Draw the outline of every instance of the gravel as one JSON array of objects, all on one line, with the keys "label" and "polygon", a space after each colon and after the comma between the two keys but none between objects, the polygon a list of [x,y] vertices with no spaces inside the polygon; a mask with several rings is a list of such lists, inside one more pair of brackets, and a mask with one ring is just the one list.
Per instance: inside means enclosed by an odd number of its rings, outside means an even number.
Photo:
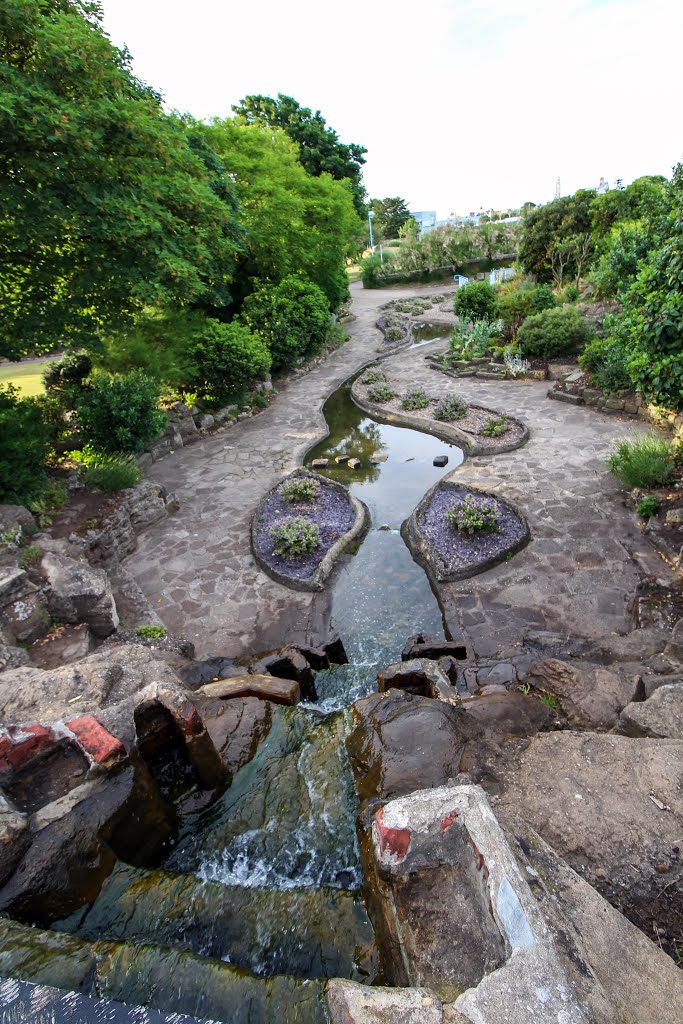
[{"label": "gravel", "polygon": [[[276,491],[268,495],[257,511],[259,548],[264,559],[272,568],[293,578],[305,579],[312,576],[326,554],[338,539],[351,528],[355,520],[355,515],[348,493],[329,484],[321,483],[317,498],[311,502],[285,502]],[[275,554],[269,530],[277,523],[288,517],[300,517],[317,524],[322,544],[314,551],[289,560]]]},{"label": "gravel", "polygon": [[432,551],[443,563],[447,569],[458,570],[500,557],[524,536],[525,528],[518,516],[504,502],[492,495],[485,495],[494,501],[500,514],[500,527],[498,531],[482,531],[471,535],[452,526],[446,518],[446,514],[453,505],[464,500],[469,493],[476,498],[481,497],[480,493],[458,488],[443,486],[436,489],[428,506],[418,515],[417,524]]}]

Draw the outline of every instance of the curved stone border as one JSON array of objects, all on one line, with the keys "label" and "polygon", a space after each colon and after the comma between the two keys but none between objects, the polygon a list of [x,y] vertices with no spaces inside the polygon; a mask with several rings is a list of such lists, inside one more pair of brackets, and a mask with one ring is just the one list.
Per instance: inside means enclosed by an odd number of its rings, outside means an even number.
[{"label": "curved stone border", "polygon": [[[461,580],[480,574],[500,563],[526,546],[532,537],[527,519],[518,507],[512,502],[493,492],[489,492],[472,486],[441,479],[433,486],[422,499],[408,519],[402,524],[401,534],[413,557],[424,568],[433,584]],[[484,497],[492,497],[505,506],[517,517],[523,528],[522,536],[501,552],[461,569],[448,569],[425,538],[418,524],[419,515],[430,506],[434,494],[438,489],[451,490],[455,493],[471,493]]]},{"label": "curved stone border", "polygon": [[254,557],[259,566],[270,578],[283,585],[299,591],[322,591],[332,572],[338,559],[352,542],[363,537],[370,527],[371,520],[369,511],[364,503],[349,493],[348,489],[338,482],[306,469],[306,474],[318,480],[322,485],[344,493],[348,499],[355,516],[354,521],[350,529],[340,537],[324,555],[314,572],[307,578],[293,577],[271,565],[261,549],[258,539],[258,519],[260,511],[270,496],[281,486],[284,481],[300,474],[302,467],[298,467],[294,471],[281,479],[263,496],[252,517],[251,530],[251,546]]},{"label": "curved stone border", "polygon": [[[472,435],[450,423],[417,417],[407,412],[388,411],[380,404],[371,402],[361,394],[356,386],[360,377],[352,384],[351,397],[356,405],[375,419],[389,424],[408,427],[435,436],[444,441],[463,448],[469,456],[490,456],[512,451],[522,447],[530,438],[529,428],[520,420],[511,416],[506,417],[521,428],[523,435],[514,441],[502,442],[495,447],[478,444]],[[495,417],[502,415],[500,411],[477,405],[469,406]]]}]

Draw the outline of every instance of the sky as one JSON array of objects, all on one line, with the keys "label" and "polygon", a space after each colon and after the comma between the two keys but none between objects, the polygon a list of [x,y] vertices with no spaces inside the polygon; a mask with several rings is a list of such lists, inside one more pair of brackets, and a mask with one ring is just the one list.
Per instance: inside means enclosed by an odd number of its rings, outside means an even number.
[{"label": "sky", "polygon": [[231,106],[247,94],[288,95],[323,115],[342,140],[367,147],[364,181],[370,197],[402,196],[412,211],[436,210],[438,218],[490,208],[501,209],[552,199],[559,175],[562,195],[621,178],[626,184],[643,174],[670,174],[672,166],[683,158],[683,61],[680,46],[683,29],[682,0],[531,0],[369,0],[354,7],[309,0],[192,0],[103,0],[104,24],[114,43],[131,51],[135,73],[163,94],[166,105],[202,119],[231,116]]}]

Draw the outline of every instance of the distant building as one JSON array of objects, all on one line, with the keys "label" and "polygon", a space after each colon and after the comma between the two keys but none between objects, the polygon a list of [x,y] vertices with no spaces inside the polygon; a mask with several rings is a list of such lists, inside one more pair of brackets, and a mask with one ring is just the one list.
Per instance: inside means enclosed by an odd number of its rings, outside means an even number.
[{"label": "distant building", "polygon": [[426,211],[412,212],[411,210],[411,215],[418,224],[422,235],[426,234],[434,230],[437,225],[436,211]]}]

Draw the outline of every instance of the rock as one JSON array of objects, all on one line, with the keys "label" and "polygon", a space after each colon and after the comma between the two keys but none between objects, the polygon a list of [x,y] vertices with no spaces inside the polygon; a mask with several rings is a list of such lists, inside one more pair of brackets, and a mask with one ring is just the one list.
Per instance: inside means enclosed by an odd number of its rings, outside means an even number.
[{"label": "rock", "polygon": [[355,982],[334,978],[328,982],[326,989],[327,1003],[331,1024],[407,1024],[443,1024],[444,1020],[442,1004],[434,992],[425,988],[387,988],[363,985]]},{"label": "rock", "polygon": [[603,393],[598,389],[588,388],[584,388],[583,393],[584,403],[589,406],[595,406],[603,397]]},{"label": "rock", "polygon": [[547,397],[564,403],[579,406],[584,404],[584,400],[581,396],[559,390],[551,389],[547,393]]},{"label": "rock", "polygon": [[433,460],[433,465],[440,468],[445,467],[448,463],[448,456],[442,455],[436,456]]},{"label": "rock", "polygon": [[31,664],[41,669],[52,669],[78,661],[89,654],[93,645],[93,639],[89,626],[83,622],[76,625],[59,626],[53,629],[44,637],[34,642],[29,651]]},{"label": "rock", "polygon": [[335,456],[335,463],[339,464],[348,463],[350,456],[342,454]]},{"label": "rock", "polygon": [[392,664],[382,669],[377,676],[379,693],[383,693],[392,688],[402,690],[412,694],[444,700],[454,704],[460,704],[460,697],[436,661],[424,659],[413,659]]},{"label": "rock", "polygon": [[683,685],[679,683],[669,683],[658,688],[646,701],[627,705],[621,713],[619,723],[620,731],[628,736],[667,738],[683,740]]},{"label": "rock", "polygon": [[158,461],[170,453],[174,448],[174,442],[172,438],[162,438],[150,445],[149,452],[155,462]]},{"label": "rock", "polygon": [[467,656],[467,650],[465,645],[457,642],[442,640],[436,640],[428,634],[420,633],[408,638],[401,655],[403,661],[419,658],[426,658],[434,660],[444,657],[451,657],[457,660],[465,660]]},{"label": "rock", "polygon": [[6,670],[20,667],[29,664],[29,658],[27,653],[24,649],[11,645],[0,643],[0,672]]},{"label": "rock", "polygon": [[391,526],[387,524],[383,524],[377,528],[379,533],[380,532],[391,532]]},{"label": "rock", "polygon": [[291,705],[298,703],[301,698],[299,684],[295,680],[274,678],[272,675],[248,674],[237,678],[218,681],[205,684],[196,691],[198,695],[225,700],[235,698],[255,697],[278,704]]},{"label": "rock", "polygon": [[599,870],[610,878],[609,899],[613,905],[631,908],[639,904],[648,905],[663,888],[656,866],[670,861],[673,848],[681,845],[683,814],[683,795],[680,785],[683,743],[674,740],[634,739],[623,736],[563,731],[543,734],[532,739],[515,764],[508,764],[503,778],[499,805],[522,818],[583,877],[593,884],[600,884]]},{"label": "rock", "polygon": [[110,649],[92,654],[73,665],[50,670],[26,667],[9,670],[0,674],[0,720],[4,722],[20,722],[40,720],[53,720],[88,711],[109,707],[134,695],[152,683],[164,683],[175,686],[179,684],[179,678],[166,664],[145,648],[126,645],[122,648]]},{"label": "rock", "polygon": [[463,699],[462,705],[467,714],[472,716],[484,729],[488,737],[499,744],[506,738],[513,736],[532,736],[539,732],[551,729],[558,718],[552,709],[542,704],[536,699],[517,690],[509,690],[500,685],[487,685],[474,696]]},{"label": "rock", "polygon": [[613,398],[608,398],[604,404],[604,410],[611,412],[620,412],[624,411],[624,403],[623,399]]},{"label": "rock", "polygon": [[388,453],[380,452],[375,452],[370,456],[369,460],[371,464],[380,464],[386,462],[388,458]]},{"label": "rock", "polygon": [[164,499],[165,492],[161,486],[150,481],[144,481],[129,490],[124,504],[132,525],[137,532],[165,517],[167,513],[166,503]]},{"label": "rock", "polygon": [[356,458],[349,458],[347,464],[350,469],[354,469],[358,468],[361,464],[360,459]]},{"label": "rock", "polygon": [[325,458],[319,458],[312,460],[311,465],[312,469],[322,468],[326,467],[329,463],[329,459]]},{"label": "rock", "polygon": [[239,676],[246,675],[248,671],[245,667],[236,665],[233,659],[216,657],[201,661],[197,661],[185,666],[178,670],[178,674],[187,687],[194,690],[208,682],[213,682]]},{"label": "rock", "polygon": [[344,645],[339,635],[335,635],[322,645],[322,649],[328,657],[331,664],[336,665],[348,664],[348,657],[345,650]]},{"label": "rock", "polygon": [[[683,675],[665,672],[661,674],[645,674],[642,678],[642,690],[643,688],[642,698],[646,700],[653,695],[656,690],[663,686],[671,684],[683,684]],[[669,664],[668,668],[672,667]]]},{"label": "rock", "polygon": [[228,770],[233,774],[251,760],[263,740],[268,735],[272,721],[272,702],[254,697],[233,698],[229,700],[212,700],[207,697],[200,705],[203,719],[208,733]]},{"label": "rock", "polygon": [[677,621],[674,627],[670,638],[664,650],[664,653],[675,660],[683,662],[683,618]]},{"label": "rock", "polygon": [[0,568],[0,624],[15,642],[32,642],[45,634],[50,626],[50,619],[47,609],[47,603],[42,592],[28,577],[26,572],[16,567]]},{"label": "rock", "polygon": [[665,517],[665,521],[667,525],[676,525],[683,524],[683,508],[677,508],[668,510]]},{"label": "rock", "polygon": [[197,434],[198,430],[197,426],[192,416],[190,415],[188,409],[188,414],[175,422],[175,427],[177,432],[182,437],[183,441],[187,438]]},{"label": "rock", "polygon": [[638,676],[631,676],[598,666],[582,663],[580,667],[556,659],[548,658],[533,664],[526,675],[526,681],[538,689],[548,692],[557,698],[558,706],[571,722],[581,727],[599,727],[608,729],[616,725],[620,710],[637,696],[639,681]]},{"label": "rock", "polygon": [[28,815],[17,810],[0,792],[0,886],[4,885],[28,847],[31,841],[28,829]]},{"label": "rock", "polygon": [[352,707],[354,726],[346,743],[356,782],[360,802],[378,798],[383,800],[413,791],[442,785],[458,774],[462,755],[468,740],[481,735],[481,730],[460,707],[397,690],[391,690],[383,694],[374,694],[356,702]]},{"label": "rock", "polygon": [[119,620],[110,584],[105,572],[84,562],[55,554],[48,553],[43,556],[40,567],[48,583],[48,606],[53,616],[65,623],[87,623],[97,637],[106,637],[117,628]]},{"label": "rock", "polygon": [[322,670],[330,668],[330,659],[326,650],[321,647],[316,647],[298,644],[297,643],[296,648],[303,656],[309,664],[316,672]]},{"label": "rock", "polygon": [[565,382],[570,384],[575,383],[581,380],[584,375],[583,371],[580,369],[576,369],[562,376]]},{"label": "rock", "polygon": [[214,426],[215,422],[214,416],[210,414],[201,414],[197,420],[197,425],[200,430],[209,430]]},{"label": "rock", "polygon": [[38,528],[35,518],[28,509],[20,505],[0,504],[0,534],[13,533],[19,532],[20,536],[35,533]]},{"label": "rock", "polygon": [[304,699],[315,701],[317,697],[314,681],[314,672],[304,656],[295,647],[285,648],[274,654],[262,659],[250,666],[250,672],[259,675],[269,675],[282,679],[295,680],[299,685]]}]

